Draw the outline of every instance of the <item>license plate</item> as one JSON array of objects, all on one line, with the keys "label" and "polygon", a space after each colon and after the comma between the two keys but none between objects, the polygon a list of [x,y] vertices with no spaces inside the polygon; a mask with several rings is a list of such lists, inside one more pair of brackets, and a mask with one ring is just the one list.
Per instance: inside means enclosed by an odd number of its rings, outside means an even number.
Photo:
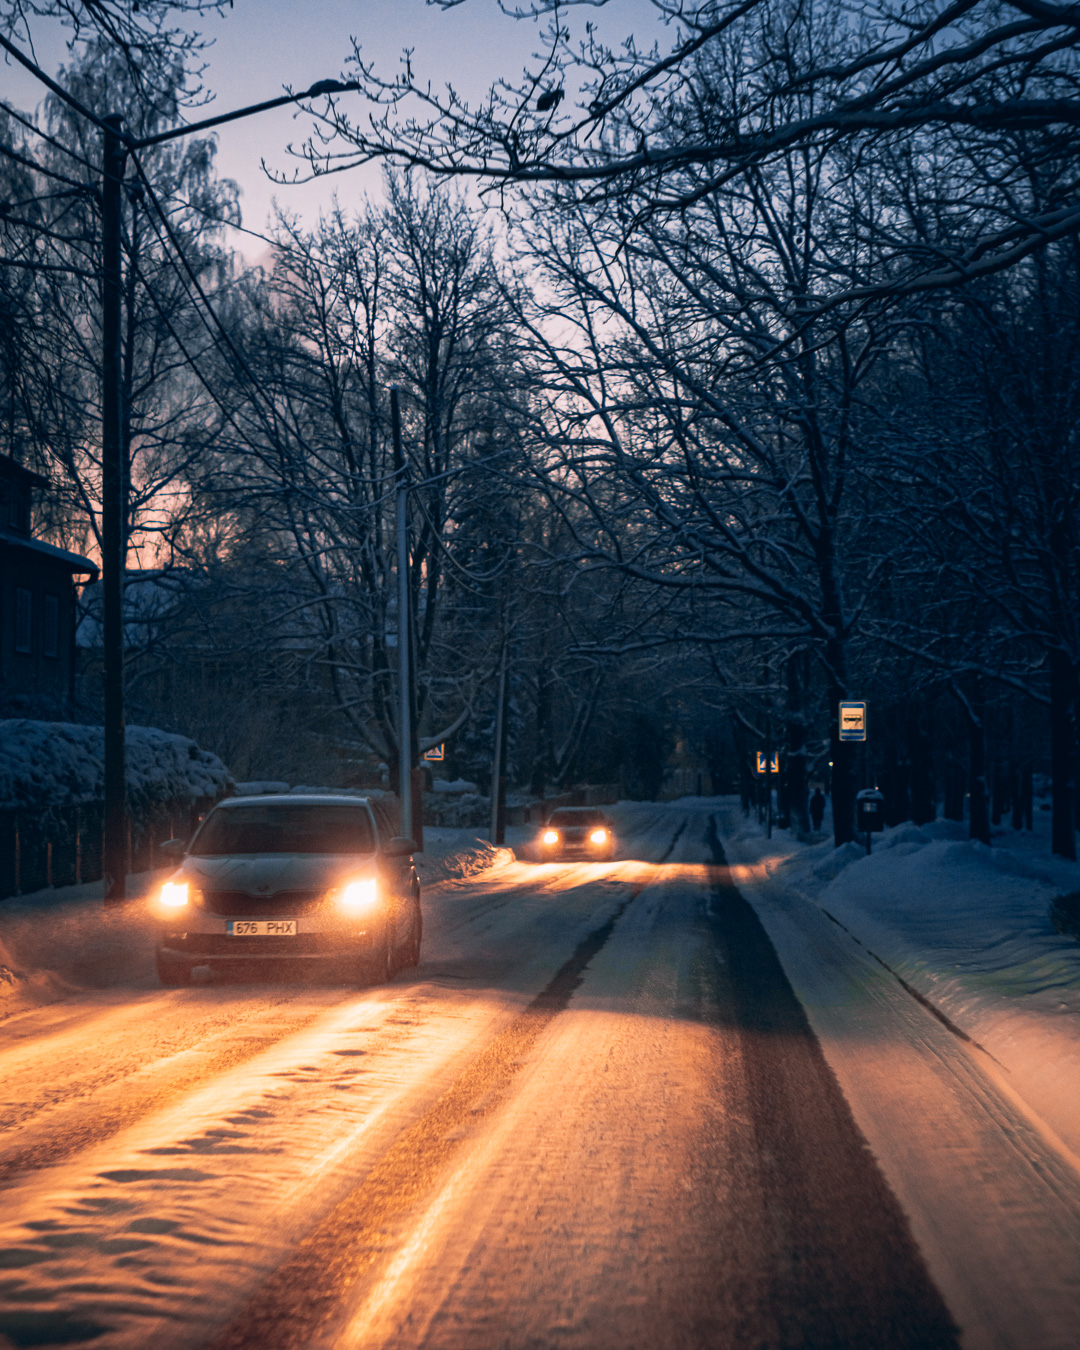
[{"label": "license plate", "polygon": [[226,933],[235,936],[291,936],[297,934],[297,920],[234,920],[226,922]]}]

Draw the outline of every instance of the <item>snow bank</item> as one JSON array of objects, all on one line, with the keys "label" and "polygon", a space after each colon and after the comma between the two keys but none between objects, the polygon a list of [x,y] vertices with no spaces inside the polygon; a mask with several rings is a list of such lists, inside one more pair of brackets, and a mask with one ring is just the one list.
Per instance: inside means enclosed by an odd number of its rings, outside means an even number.
[{"label": "snow bank", "polygon": [[[0,907],[0,1019],[61,999],[83,990],[133,983],[150,988],[158,987],[153,955],[159,922],[142,900],[136,897],[127,905],[103,909],[101,882],[44,891],[5,900]],[[137,897],[150,886],[151,874],[129,876],[129,891]]]},{"label": "snow bank", "polygon": [[514,861],[514,851],[510,848],[501,848],[477,836],[474,830],[424,825],[425,850],[414,859],[422,885],[430,885],[447,880],[463,880],[473,878],[488,870]]},{"label": "snow bank", "polygon": [[766,842],[756,821],[742,822],[735,810],[728,815],[724,842],[731,860],[761,859],[772,877],[820,907],[1003,1065],[1015,1090],[1075,1153],[1080,1155],[1080,941],[1055,929],[1050,910],[1055,897],[1080,890],[1080,866],[1037,851],[1046,840],[1010,830],[995,830],[993,848],[968,839],[966,826],[943,820],[924,827],[901,825],[875,836],[870,857],[862,845],[798,844],[782,831]]},{"label": "snow bank", "polygon": [[[0,809],[43,812],[51,808],[85,805],[102,799],[104,790],[103,728],[99,727],[14,719],[0,721]],[[137,809],[156,801],[220,797],[230,782],[228,772],[219,758],[183,736],[131,725],[126,732],[127,783],[132,805]]]}]

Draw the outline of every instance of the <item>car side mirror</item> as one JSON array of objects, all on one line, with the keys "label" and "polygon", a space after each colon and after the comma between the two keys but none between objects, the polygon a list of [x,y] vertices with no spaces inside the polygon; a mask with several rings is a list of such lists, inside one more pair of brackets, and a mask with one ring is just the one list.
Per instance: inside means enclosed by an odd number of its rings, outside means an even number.
[{"label": "car side mirror", "polygon": [[164,858],[180,860],[183,856],[185,851],[185,841],[181,839],[171,839],[163,842],[158,845],[158,851]]},{"label": "car side mirror", "polygon": [[384,855],[391,858],[406,857],[421,850],[413,839],[402,836],[395,836],[389,840],[382,850]]}]

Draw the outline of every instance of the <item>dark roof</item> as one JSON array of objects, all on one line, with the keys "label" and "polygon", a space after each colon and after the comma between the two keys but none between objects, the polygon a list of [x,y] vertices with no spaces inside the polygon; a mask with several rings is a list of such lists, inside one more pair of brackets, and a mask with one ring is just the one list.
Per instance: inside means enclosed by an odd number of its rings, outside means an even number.
[{"label": "dark roof", "polygon": [[96,579],[100,570],[99,566],[83,556],[64,550],[40,540],[16,534],[0,528],[0,545],[26,550],[45,556],[62,563],[73,573],[86,573],[91,575],[92,579]]},{"label": "dark roof", "polygon": [[10,480],[20,480],[25,484],[40,488],[47,488],[49,484],[46,478],[26,468],[7,455],[0,455],[0,478],[6,478]]}]

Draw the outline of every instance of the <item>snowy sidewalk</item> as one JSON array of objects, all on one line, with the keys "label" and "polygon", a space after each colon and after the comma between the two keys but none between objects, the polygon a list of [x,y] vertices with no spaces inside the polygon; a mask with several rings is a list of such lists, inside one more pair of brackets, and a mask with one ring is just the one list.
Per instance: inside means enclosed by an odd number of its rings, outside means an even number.
[{"label": "snowy sidewalk", "polygon": [[753,817],[746,821],[735,803],[720,812],[718,826],[729,863],[748,867],[742,888],[751,901],[760,886],[820,909],[946,1019],[1000,1062],[1010,1087],[1076,1157],[1080,1159],[1080,941],[1055,932],[1048,913],[1054,896],[1080,889],[1080,865],[1050,857],[1044,838],[996,828],[993,848],[968,840],[966,826],[943,820],[924,827],[902,825],[874,836],[872,856],[866,857],[864,845],[800,844],[785,831],[775,831],[771,842]]}]

